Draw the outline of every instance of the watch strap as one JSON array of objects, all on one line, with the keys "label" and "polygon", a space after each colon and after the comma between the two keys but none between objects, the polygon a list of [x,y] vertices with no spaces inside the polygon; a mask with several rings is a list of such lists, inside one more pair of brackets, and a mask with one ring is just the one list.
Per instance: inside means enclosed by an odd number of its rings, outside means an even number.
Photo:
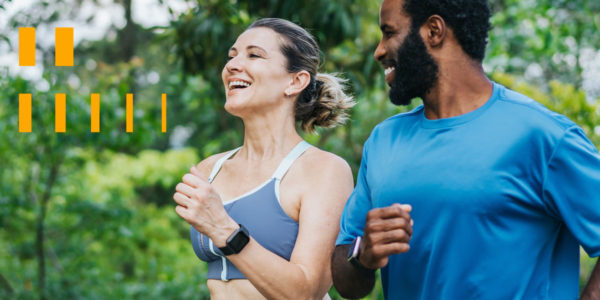
[{"label": "watch strap", "polygon": [[351,248],[349,249],[348,260],[352,265],[362,273],[365,275],[369,276],[373,275],[376,271],[376,269],[373,269],[367,268],[361,264],[359,260],[360,250],[360,244],[362,239],[360,236],[356,238],[355,239],[351,245]]}]

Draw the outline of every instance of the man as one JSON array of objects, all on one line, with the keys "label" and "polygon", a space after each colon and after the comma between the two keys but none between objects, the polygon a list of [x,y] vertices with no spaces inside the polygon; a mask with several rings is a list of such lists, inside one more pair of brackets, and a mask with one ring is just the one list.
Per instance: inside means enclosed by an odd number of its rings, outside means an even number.
[{"label": "man", "polygon": [[[579,127],[565,117],[550,111],[534,101],[488,80],[481,65],[484,56],[490,13],[486,0],[459,1],[411,0],[384,0],[380,12],[380,25],[383,35],[374,55],[384,66],[392,103],[406,105],[415,97],[422,97],[424,105],[411,112],[391,117],[378,125],[365,143],[356,187],[345,208],[332,262],[333,283],[343,297],[360,298],[371,292],[375,279],[374,271],[380,267],[385,298],[391,299],[574,299],[578,297],[579,244],[593,257],[600,255],[600,156]],[[597,264],[581,298],[600,299],[600,268]]]}]

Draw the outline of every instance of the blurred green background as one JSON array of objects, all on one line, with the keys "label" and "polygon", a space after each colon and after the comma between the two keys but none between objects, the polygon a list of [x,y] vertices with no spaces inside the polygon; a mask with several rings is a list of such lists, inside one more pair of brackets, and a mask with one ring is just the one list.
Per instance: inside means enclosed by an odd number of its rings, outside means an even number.
[{"label": "blurred green background", "polygon": [[[351,0],[274,1],[198,0],[0,0],[0,187],[0,299],[208,299],[205,281],[206,266],[195,257],[188,238],[189,226],[174,213],[173,188],[190,166],[210,155],[236,147],[242,143],[242,123],[223,111],[224,95],[220,75],[229,48],[246,26],[259,17],[282,17],[302,25],[315,35],[323,51],[322,71],[339,73],[346,78],[358,102],[347,125],[305,136],[308,142],[345,157],[356,173],[360,161],[362,145],[374,125],[391,115],[416,107],[395,107],[389,103],[381,66],[371,56],[379,39],[378,12],[381,1]],[[600,140],[600,1],[596,0],[492,0],[493,24],[484,66],[489,76],[501,84],[528,95],[577,122],[598,147]],[[75,26],[75,67],[54,67],[53,27]],[[18,27],[37,27],[37,67],[18,67]],[[18,93],[33,93],[32,133],[18,133]],[[54,133],[54,93],[67,93],[67,133]],[[101,93],[101,133],[90,134],[90,93]],[[125,93],[135,93],[134,133],[125,133]],[[168,132],[160,133],[160,93],[168,94]],[[582,250],[580,283],[584,285],[596,260],[588,258]],[[384,299],[379,284],[367,299]],[[340,298],[332,288],[331,298]]]}]

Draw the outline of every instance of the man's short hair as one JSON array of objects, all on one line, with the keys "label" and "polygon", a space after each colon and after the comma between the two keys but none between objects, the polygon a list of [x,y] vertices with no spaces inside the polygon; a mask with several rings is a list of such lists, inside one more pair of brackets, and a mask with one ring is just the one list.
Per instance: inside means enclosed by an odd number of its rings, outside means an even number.
[{"label": "man's short hair", "polygon": [[488,32],[491,27],[489,21],[491,13],[487,0],[404,0],[404,9],[411,18],[413,30],[417,29],[424,24],[430,16],[435,14],[440,15],[452,30],[463,50],[473,59],[481,62],[485,55],[485,49],[487,42]]}]

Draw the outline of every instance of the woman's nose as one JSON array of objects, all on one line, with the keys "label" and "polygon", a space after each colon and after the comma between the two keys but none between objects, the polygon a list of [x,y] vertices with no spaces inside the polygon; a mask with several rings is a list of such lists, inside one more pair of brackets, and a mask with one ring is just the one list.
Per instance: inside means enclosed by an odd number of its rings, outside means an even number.
[{"label": "woman's nose", "polygon": [[243,69],[241,59],[239,59],[239,56],[235,56],[229,60],[225,66],[228,72],[239,72]]}]

